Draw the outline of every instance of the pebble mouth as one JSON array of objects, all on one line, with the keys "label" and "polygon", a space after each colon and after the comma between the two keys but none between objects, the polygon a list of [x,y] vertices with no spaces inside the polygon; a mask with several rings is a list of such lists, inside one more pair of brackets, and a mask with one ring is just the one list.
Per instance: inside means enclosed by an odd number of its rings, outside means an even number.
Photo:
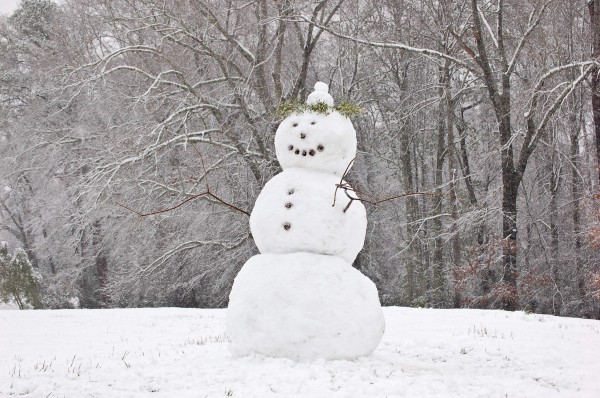
[{"label": "pebble mouth", "polygon": [[[288,147],[289,151],[293,151],[296,155],[301,155],[306,158],[307,154],[315,157],[316,153],[315,149],[311,149],[307,150],[305,149],[301,150],[297,148],[296,149],[293,145],[289,145]],[[324,148],[320,143],[317,147],[317,151],[322,152],[323,152]]]}]

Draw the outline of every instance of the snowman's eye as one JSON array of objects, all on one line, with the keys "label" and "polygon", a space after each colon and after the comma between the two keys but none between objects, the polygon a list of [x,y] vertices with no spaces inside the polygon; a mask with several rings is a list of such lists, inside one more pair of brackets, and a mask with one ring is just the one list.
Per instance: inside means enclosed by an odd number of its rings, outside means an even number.
[{"label": "snowman's eye", "polygon": [[292,125],[293,127],[297,127],[298,125],[298,123],[293,123]]},{"label": "snowman's eye", "polygon": [[316,121],[312,121],[311,124],[311,125],[315,125],[316,123]]}]

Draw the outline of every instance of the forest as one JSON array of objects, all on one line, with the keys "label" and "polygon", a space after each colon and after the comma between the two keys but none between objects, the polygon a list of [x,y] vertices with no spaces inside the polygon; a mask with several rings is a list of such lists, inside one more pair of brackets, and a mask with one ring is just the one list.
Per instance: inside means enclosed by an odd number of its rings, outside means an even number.
[{"label": "forest", "polygon": [[0,16],[0,241],[6,241],[5,252],[26,253],[39,283],[41,305],[46,308],[159,307],[225,307],[236,272],[257,250],[250,233],[248,215],[263,185],[280,171],[272,141],[281,118],[276,109],[287,100],[304,101],[317,81],[326,82],[335,101],[355,104],[362,111],[351,119],[357,131],[358,155],[347,179],[358,191],[383,201],[375,205],[367,203],[368,225],[366,244],[353,265],[377,284],[382,305],[446,308],[501,309],[600,319],[600,87],[598,64],[600,53],[600,0],[244,0],[22,0],[13,14]]}]

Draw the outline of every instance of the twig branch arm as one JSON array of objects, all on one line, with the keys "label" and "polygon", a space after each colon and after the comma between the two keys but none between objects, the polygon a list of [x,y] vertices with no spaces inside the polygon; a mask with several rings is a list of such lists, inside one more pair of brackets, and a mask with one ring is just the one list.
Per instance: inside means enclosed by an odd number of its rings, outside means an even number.
[{"label": "twig branch arm", "polygon": [[141,217],[146,217],[165,213],[176,209],[191,201],[203,196],[208,196],[214,199],[218,202],[232,209],[242,213],[249,217],[250,213],[230,203],[225,201],[213,193],[211,192],[204,159],[200,150],[195,146],[193,142],[190,142],[192,146],[199,156],[205,178],[206,190],[200,194],[193,195],[176,205],[168,208],[154,211],[147,213],[142,213],[131,208],[123,204],[116,202],[114,203],[117,205],[136,214]]}]

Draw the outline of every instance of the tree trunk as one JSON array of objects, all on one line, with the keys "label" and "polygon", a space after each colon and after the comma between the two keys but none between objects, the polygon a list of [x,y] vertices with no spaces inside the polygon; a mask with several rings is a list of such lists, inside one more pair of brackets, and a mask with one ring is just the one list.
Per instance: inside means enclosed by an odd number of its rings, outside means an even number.
[{"label": "tree trunk", "polygon": [[[552,149],[553,153],[549,165],[551,169],[550,176],[550,231],[551,239],[550,243],[551,247],[551,256],[550,265],[554,287],[556,290],[561,286],[559,267],[560,262],[559,239],[558,210],[558,190],[560,179],[560,167],[558,170],[554,160],[556,151],[557,151],[555,134],[552,134]],[[562,304],[562,299],[557,302],[553,298],[557,295],[553,295],[552,303],[554,315],[560,315]]]},{"label": "tree trunk", "polygon": [[502,209],[503,223],[502,236],[503,240],[502,249],[502,283],[501,290],[502,308],[506,310],[513,311],[517,310],[519,306],[519,298],[517,288],[518,269],[517,266],[517,251],[518,247],[517,234],[517,207],[518,189],[522,176],[515,170],[513,154],[513,148],[510,142],[512,135],[510,117],[510,100],[505,94],[502,99],[504,114],[500,119],[499,127],[500,133],[500,139],[502,147],[502,179],[503,183],[502,200]]},{"label": "tree trunk", "polygon": [[93,228],[92,237],[92,243],[95,256],[95,267],[97,276],[98,284],[99,301],[103,305],[109,304],[110,298],[107,291],[108,283],[108,263],[105,251],[103,247],[101,221],[99,220],[95,220],[92,227]]},{"label": "tree trunk", "polygon": [[435,217],[433,220],[433,229],[435,236],[435,244],[433,256],[433,277],[434,275],[433,287],[436,291],[436,296],[440,302],[443,296],[444,282],[443,274],[444,270],[443,251],[442,224],[441,213],[443,213],[443,193],[441,187],[443,183],[443,168],[445,148],[445,131],[441,120],[438,130],[438,137],[436,163],[435,176],[436,196],[432,197],[433,205],[433,210]]},{"label": "tree trunk", "polygon": [[[598,174],[599,181],[600,183],[600,80],[598,74],[600,72],[597,66],[591,72],[592,109],[594,129],[595,131]],[[600,56],[600,0],[588,0],[588,7],[590,15],[590,25],[592,45],[592,58],[597,60]]]},{"label": "tree trunk", "polygon": [[21,310],[25,309],[25,306],[23,302],[20,298],[20,295],[17,293],[19,292],[14,292],[13,297],[19,308]]},{"label": "tree trunk", "polygon": [[[408,304],[412,305],[413,301],[416,297],[415,290],[415,260],[416,250],[409,247],[413,245],[414,236],[416,232],[414,223],[418,218],[418,206],[415,196],[407,197],[406,205],[407,239],[409,246],[408,255],[406,256],[407,262],[407,272],[406,279]],[[412,154],[409,136],[410,132],[409,129],[405,129],[401,132],[399,141],[401,154],[403,188],[405,192],[412,192],[414,188],[414,179],[412,167]]]},{"label": "tree trunk", "polygon": [[[423,297],[427,291],[426,284],[426,270],[424,258],[424,249],[420,235],[425,232],[421,227],[413,227],[415,234],[419,235],[413,242],[415,251],[415,259],[417,275],[417,289],[416,293],[417,297]],[[413,172],[413,184],[412,191],[417,192],[421,190],[419,178],[419,149],[416,140],[412,140],[411,145],[412,150]],[[414,222],[420,218],[422,211],[419,201],[415,196],[413,205],[414,207]]]},{"label": "tree trunk", "polygon": [[461,168],[466,188],[469,196],[469,200],[472,206],[478,204],[477,198],[473,184],[471,176],[471,171],[468,152],[467,148],[466,135],[466,131],[464,117],[464,113],[467,108],[462,108],[460,111],[460,116],[459,123],[456,124],[458,134],[459,134],[461,162]]},{"label": "tree trunk", "polygon": [[513,311],[517,310],[519,303],[519,299],[517,289],[517,280],[518,276],[517,261],[517,196],[519,181],[514,173],[511,175],[503,175],[504,184],[503,191],[502,211],[503,217],[503,248],[502,252],[503,256],[502,299],[502,308],[506,310]]},{"label": "tree trunk", "polygon": [[582,245],[581,229],[580,208],[580,195],[578,170],[578,166],[580,161],[579,150],[579,127],[575,127],[577,123],[573,123],[570,138],[570,154],[572,167],[571,180],[572,193],[573,215],[573,230],[575,250],[575,259],[577,286],[577,290],[580,302],[580,315],[584,315],[586,304],[585,279],[581,255]]},{"label": "tree trunk", "polygon": [[456,185],[454,182],[458,168],[456,164],[454,134],[454,122],[453,105],[451,89],[450,62],[446,61],[444,67],[444,83],[446,119],[445,122],[447,134],[448,150],[449,186],[449,198],[453,222],[451,227],[452,239],[452,253],[453,257],[452,272],[455,285],[453,300],[454,307],[458,308],[462,307],[462,294],[461,289],[457,287],[457,281],[462,260],[461,255],[461,250],[460,233],[458,227],[459,218],[458,209],[458,204],[456,192]]}]

